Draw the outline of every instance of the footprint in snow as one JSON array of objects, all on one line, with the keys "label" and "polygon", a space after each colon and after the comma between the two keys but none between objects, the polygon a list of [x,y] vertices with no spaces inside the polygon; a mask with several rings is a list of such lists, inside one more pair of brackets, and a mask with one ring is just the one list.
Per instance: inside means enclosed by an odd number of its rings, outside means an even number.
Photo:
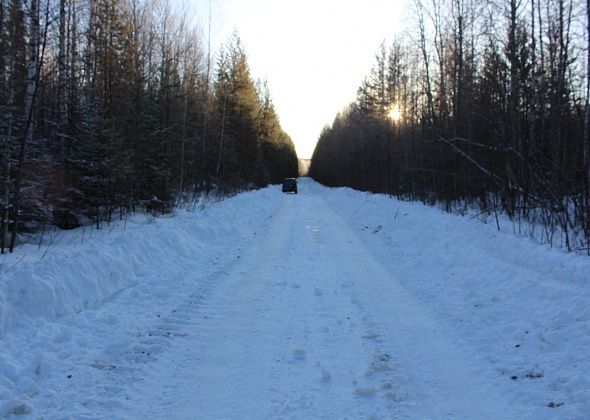
[{"label": "footprint in snow", "polygon": [[28,404],[23,402],[22,403],[18,402],[14,407],[13,406],[7,414],[10,415],[19,416],[23,415],[30,414],[32,413],[32,409]]},{"label": "footprint in snow", "polygon": [[379,373],[384,372],[391,370],[389,363],[391,356],[387,353],[379,353],[375,355],[375,356],[372,362],[371,362],[367,371],[365,374],[366,377],[370,377],[374,375]]},{"label": "footprint in snow", "polygon": [[373,332],[367,332],[365,335],[361,336],[361,338],[374,341],[379,343],[383,341],[382,340],[379,333]]},{"label": "footprint in snow", "polygon": [[306,358],[306,351],[303,349],[298,348],[298,349],[293,350],[293,358],[297,360],[305,360]]},{"label": "footprint in snow", "polygon": [[376,393],[376,391],[374,387],[359,387],[354,390],[354,395],[360,397],[374,397]]}]

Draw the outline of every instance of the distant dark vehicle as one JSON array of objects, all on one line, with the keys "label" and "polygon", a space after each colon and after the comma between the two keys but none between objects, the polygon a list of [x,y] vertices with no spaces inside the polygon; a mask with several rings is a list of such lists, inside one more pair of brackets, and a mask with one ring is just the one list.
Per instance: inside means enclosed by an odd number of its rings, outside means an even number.
[{"label": "distant dark vehicle", "polygon": [[285,178],[282,185],[282,192],[292,192],[296,194],[297,194],[297,182],[295,178]]}]

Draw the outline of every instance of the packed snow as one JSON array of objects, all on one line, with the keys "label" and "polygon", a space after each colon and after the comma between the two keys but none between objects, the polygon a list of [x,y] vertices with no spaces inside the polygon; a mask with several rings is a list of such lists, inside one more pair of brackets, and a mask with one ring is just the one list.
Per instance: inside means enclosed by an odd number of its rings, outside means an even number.
[{"label": "packed snow", "polygon": [[237,418],[556,419],[586,419],[590,417],[590,305],[590,258],[563,252],[495,229],[494,225],[381,195],[326,188],[308,179],[299,179],[299,194],[282,194],[279,185],[241,194],[197,211],[179,210],[169,217],[155,219],[137,216],[98,232],[88,228],[54,234],[40,246],[27,245],[0,261],[0,418],[100,418],[233,419]]}]

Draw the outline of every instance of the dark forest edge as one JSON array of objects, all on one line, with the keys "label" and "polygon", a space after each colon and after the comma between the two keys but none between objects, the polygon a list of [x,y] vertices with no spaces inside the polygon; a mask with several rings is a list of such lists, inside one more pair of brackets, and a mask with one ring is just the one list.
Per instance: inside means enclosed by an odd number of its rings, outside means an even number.
[{"label": "dark forest edge", "polygon": [[589,106],[590,48],[589,44],[590,2],[558,0],[507,1],[500,3],[465,0],[415,0],[413,14],[416,19],[414,30],[399,37],[388,47],[382,45],[371,73],[359,89],[356,101],[346,108],[321,134],[312,159],[310,176],[327,186],[347,186],[362,190],[392,194],[404,199],[440,205],[448,211],[458,207],[469,207],[497,218],[499,213],[506,215],[525,230],[539,228],[538,240],[580,252],[590,253],[590,113]]},{"label": "dark forest edge", "polygon": [[170,212],[177,205],[198,200],[205,196],[224,196],[246,189],[258,188],[298,174],[298,161],[293,143],[281,127],[266,84],[253,82],[244,49],[236,34],[220,51],[214,63],[197,29],[191,26],[184,15],[174,12],[168,3],[149,0],[0,0],[0,248],[13,250],[18,238],[53,225],[63,228],[71,228],[90,223],[99,228],[103,223],[135,211],[147,211],[155,215]]}]

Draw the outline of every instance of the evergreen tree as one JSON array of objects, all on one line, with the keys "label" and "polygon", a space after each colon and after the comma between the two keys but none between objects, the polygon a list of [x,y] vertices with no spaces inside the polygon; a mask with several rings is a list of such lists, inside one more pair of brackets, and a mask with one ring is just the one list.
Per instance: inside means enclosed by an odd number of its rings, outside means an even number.
[{"label": "evergreen tree", "polygon": [[166,3],[136,0],[30,1],[0,0],[0,250],[16,243],[17,233],[33,232],[49,224],[70,228],[91,222],[98,226],[130,211],[147,211],[157,214],[168,212],[179,202],[198,199],[205,194],[224,194],[277,181],[283,176],[296,174],[297,159],[292,142],[282,130],[268,94],[263,98],[252,79],[245,51],[236,35],[221,54],[215,76],[211,77],[210,60],[205,58],[200,33]]}]

